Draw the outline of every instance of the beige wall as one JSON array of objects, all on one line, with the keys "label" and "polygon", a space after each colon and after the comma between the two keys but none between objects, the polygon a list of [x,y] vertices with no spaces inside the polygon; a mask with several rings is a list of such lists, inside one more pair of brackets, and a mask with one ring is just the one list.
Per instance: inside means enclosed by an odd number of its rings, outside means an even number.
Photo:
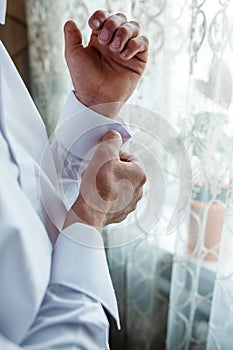
[{"label": "beige wall", "polygon": [[0,25],[0,39],[3,42],[14,61],[20,73],[29,88],[29,74],[28,57],[27,34],[27,28],[25,15],[25,11],[24,0],[8,0],[7,15],[5,27]]}]

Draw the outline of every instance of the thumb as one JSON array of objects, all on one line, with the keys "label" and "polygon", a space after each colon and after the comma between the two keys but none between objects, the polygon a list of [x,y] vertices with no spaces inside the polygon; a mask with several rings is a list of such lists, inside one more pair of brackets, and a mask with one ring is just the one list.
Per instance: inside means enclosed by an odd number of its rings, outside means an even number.
[{"label": "thumb", "polygon": [[97,150],[98,154],[99,152],[102,154],[102,158],[107,158],[108,160],[115,159],[119,159],[120,157],[120,151],[122,144],[122,138],[120,134],[116,131],[112,130],[106,133],[103,138],[102,141]]},{"label": "thumb", "polygon": [[71,53],[79,47],[82,46],[82,36],[81,32],[75,23],[76,22],[69,20],[71,21],[66,22],[65,27],[64,25],[65,44],[65,50],[66,58],[69,58],[69,54]]}]

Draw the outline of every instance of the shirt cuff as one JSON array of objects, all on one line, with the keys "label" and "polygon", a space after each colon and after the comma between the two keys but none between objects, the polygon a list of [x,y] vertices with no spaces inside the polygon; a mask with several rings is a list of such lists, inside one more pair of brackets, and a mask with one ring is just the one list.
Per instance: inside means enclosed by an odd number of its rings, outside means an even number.
[{"label": "shirt cuff", "polygon": [[59,284],[71,288],[87,295],[101,303],[104,308],[115,318],[118,329],[120,329],[120,323],[117,302],[110,275],[104,248],[103,240],[99,232],[93,227],[80,223],[75,223],[64,230],[59,236],[54,248],[52,269],[51,276],[51,284]]},{"label": "shirt cuff", "polygon": [[75,96],[73,92],[71,92],[66,103],[65,107],[56,127],[55,134],[56,139],[61,142],[66,149],[74,155],[82,159],[90,160],[96,147],[101,141],[104,135],[110,130],[114,130],[120,133],[124,143],[131,137],[131,135],[127,127],[120,118],[114,120],[99,114],[83,105]]}]

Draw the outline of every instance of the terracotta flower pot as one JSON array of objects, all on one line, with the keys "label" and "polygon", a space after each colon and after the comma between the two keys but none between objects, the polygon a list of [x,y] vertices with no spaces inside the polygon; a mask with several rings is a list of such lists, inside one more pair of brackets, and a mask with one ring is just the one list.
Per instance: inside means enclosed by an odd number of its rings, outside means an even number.
[{"label": "terracotta flower pot", "polygon": [[[188,252],[197,256],[204,255],[204,259],[209,260],[214,260],[218,259],[219,247],[220,242],[223,228],[224,217],[224,213],[225,209],[223,205],[216,203],[210,204],[196,200],[193,200],[191,204],[191,212],[189,224],[188,241]],[[205,254],[205,249],[202,249],[203,245],[207,250],[211,250],[214,252],[206,252]]]}]

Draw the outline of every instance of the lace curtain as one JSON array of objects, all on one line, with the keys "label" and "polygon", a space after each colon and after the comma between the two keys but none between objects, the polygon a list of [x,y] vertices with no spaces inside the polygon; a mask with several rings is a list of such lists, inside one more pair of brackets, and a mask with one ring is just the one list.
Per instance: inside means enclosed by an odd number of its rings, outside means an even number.
[{"label": "lace curtain", "polygon": [[[135,139],[126,147],[143,161],[148,175],[148,182],[143,200],[134,214],[126,222],[108,228],[105,234],[107,256],[120,307],[122,331],[118,333],[112,325],[110,342],[112,349],[154,350],[159,349],[233,349],[233,246],[232,223],[233,207],[232,176],[232,84],[233,41],[232,0],[138,0],[95,1],[59,0],[54,2],[26,0],[30,48],[32,91],[36,102],[45,120],[48,130],[52,131],[71,85],[63,57],[63,41],[62,26],[67,18],[75,19],[83,31],[85,42],[88,37],[87,18],[96,8],[103,8],[115,12],[123,11],[131,18],[137,19],[150,40],[151,46],[148,68],[134,95],[129,102],[123,113],[133,132]],[[192,181],[189,176],[192,167]]]}]

